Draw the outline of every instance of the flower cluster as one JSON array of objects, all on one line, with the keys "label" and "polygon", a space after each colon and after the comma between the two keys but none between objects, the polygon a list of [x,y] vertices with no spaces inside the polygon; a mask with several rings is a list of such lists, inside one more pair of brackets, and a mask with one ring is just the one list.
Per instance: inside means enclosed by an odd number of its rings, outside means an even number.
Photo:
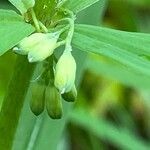
[{"label": "flower cluster", "polygon": [[[58,61],[55,67],[55,69],[51,68],[53,67],[53,63],[52,62],[48,60],[47,64],[43,66],[45,70],[38,79],[37,81],[32,83],[31,88],[32,93],[32,97],[30,101],[30,107],[32,111],[35,115],[39,115],[43,112],[45,105],[49,116],[54,119],[60,119],[62,116],[62,98],[67,101],[70,102],[74,102],[76,99],[77,95],[77,91],[74,82],[75,82],[76,66],[75,60],[69,51],[64,51],[64,52]],[[53,61],[52,57],[49,58]]]},{"label": "flower cluster", "polygon": [[[27,37],[26,37],[19,42],[18,45],[13,48],[14,52],[21,55],[27,55],[29,63],[42,62],[43,64],[47,63],[48,65],[43,66],[43,70],[40,77],[36,82],[32,84],[31,88],[32,96],[30,103],[30,107],[32,111],[35,115],[39,115],[43,112],[45,105],[49,116],[54,119],[59,119],[62,115],[62,105],[61,98],[69,102],[74,102],[77,96],[77,93],[75,85],[76,67],[76,63],[74,58],[72,55],[72,51],[71,42],[74,30],[74,17],[71,12],[71,18],[64,18],[58,21],[57,23],[62,21],[66,21],[70,24],[54,32],[48,32],[48,30],[42,22],[38,21],[35,14],[33,9],[31,9],[31,13],[33,20],[37,33],[34,33]],[[54,60],[55,55],[54,53],[55,49],[61,45],[65,45],[65,49],[59,59],[55,58]],[[22,0],[23,4],[27,9],[35,4],[30,1],[26,1]],[[63,41],[59,41],[60,39],[60,35],[68,29],[68,33],[66,37]],[[44,82],[40,83],[44,80]],[[68,28],[69,25],[69,30]]]},{"label": "flower cluster", "polygon": [[[71,44],[70,46],[66,46],[65,50],[56,63],[56,65],[50,65],[48,69],[46,67],[45,70],[47,71],[46,74],[51,70],[52,73],[53,71],[54,77],[46,75],[42,75],[41,79],[42,78],[48,78],[49,82],[51,79],[54,82],[50,82],[48,85],[44,84],[35,83],[31,85],[32,97],[30,102],[30,106],[32,111],[35,115],[38,115],[42,113],[44,109],[45,105],[49,116],[54,119],[58,119],[61,118],[62,114],[62,106],[61,97],[67,101],[71,102],[75,101],[76,97],[77,97],[77,93],[74,82],[75,82],[76,70],[76,63],[74,58],[71,53],[72,49]],[[47,60],[47,58],[51,57],[53,54],[58,45],[58,41],[60,34],[60,32],[55,32],[51,33],[34,33],[31,35],[21,40],[17,46],[12,49],[15,53],[28,56],[28,60],[30,63],[37,62],[42,62]],[[41,74],[45,74],[45,72]]]}]

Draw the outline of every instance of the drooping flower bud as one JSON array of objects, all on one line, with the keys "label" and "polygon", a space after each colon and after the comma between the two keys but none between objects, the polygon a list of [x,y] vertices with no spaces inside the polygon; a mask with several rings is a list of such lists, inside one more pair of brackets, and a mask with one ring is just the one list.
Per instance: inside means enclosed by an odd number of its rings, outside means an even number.
[{"label": "drooping flower bud", "polygon": [[73,86],[75,81],[76,69],[76,64],[75,60],[70,51],[65,51],[62,55],[58,61],[58,63],[56,65],[55,79],[54,83],[57,88],[58,88],[62,95],[65,92],[69,92]]},{"label": "drooping flower bud", "polygon": [[20,41],[20,43],[16,46],[18,47],[14,47],[13,51],[14,51],[19,54],[23,55],[27,55],[29,52],[30,51],[39,43],[44,39],[45,39],[45,34],[41,33],[35,33],[33,34],[29,35],[31,36],[26,37]]},{"label": "drooping flower bud", "polygon": [[52,54],[55,48],[56,48],[56,44],[59,37],[59,34],[57,33],[46,33],[48,34],[40,33],[35,33],[25,38],[18,44],[18,47],[16,47],[13,49],[16,53],[24,55],[27,55],[28,53],[28,58],[29,62],[33,62],[42,61]]},{"label": "drooping flower bud", "polygon": [[60,119],[62,116],[62,105],[61,96],[58,90],[53,86],[48,86],[46,89],[45,93],[45,97],[46,107],[48,114],[52,119]]},{"label": "drooping flower bud", "polygon": [[74,102],[76,100],[77,96],[77,91],[75,85],[74,85],[71,90],[72,91],[70,91],[66,93],[62,94],[62,97],[65,101],[70,102]]},{"label": "drooping flower bud", "polygon": [[53,53],[55,48],[56,48],[56,45],[59,35],[54,33],[49,33],[45,34],[46,37],[40,42],[35,46],[34,47],[30,52],[29,50],[28,57],[29,62],[33,62],[42,61],[48,57]]},{"label": "drooping flower bud", "polygon": [[45,92],[45,85],[37,83],[33,83],[31,86],[31,93],[32,95],[30,101],[30,106],[31,110],[36,116],[40,115],[43,111],[44,110],[45,98],[45,94],[44,96]]}]

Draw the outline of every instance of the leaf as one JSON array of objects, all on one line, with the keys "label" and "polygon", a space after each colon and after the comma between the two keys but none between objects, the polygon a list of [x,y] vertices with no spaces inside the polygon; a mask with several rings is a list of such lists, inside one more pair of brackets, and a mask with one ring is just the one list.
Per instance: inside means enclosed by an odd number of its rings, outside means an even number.
[{"label": "leaf", "polygon": [[29,35],[35,30],[34,27],[29,24],[25,23],[22,17],[17,14],[13,11],[4,10],[0,10],[0,56],[4,54],[7,51],[17,44],[20,40]]},{"label": "leaf", "polygon": [[19,11],[23,14],[27,11],[22,1],[23,0],[9,0]]},{"label": "leaf", "polygon": [[148,150],[149,148],[149,146],[147,142],[146,144],[143,140],[136,136],[131,132],[126,129],[117,127],[112,124],[112,123],[105,120],[101,118],[98,118],[92,115],[86,110],[79,108],[71,112],[70,115],[71,122],[74,123],[79,126],[100,138],[105,141],[107,141],[115,145],[120,149],[133,150],[137,149],[138,150]]},{"label": "leaf", "polygon": [[95,39],[102,41],[100,42],[108,43],[119,48],[124,49],[135,54],[140,55],[145,55],[150,56],[150,51],[149,47],[150,39],[150,34],[140,33],[132,32],[128,32],[117,30],[107,28],[103,27],[90,26],[78,25],[77,30],[79,33],[80,31],[86,35],[89,34],[91,38],[97,38]]},{"label": "leaf", "polygon": [[111,60],[112,59],[107,59],[103,57],[98,59],[92,56],[90,56],[86,63],[87,69],[89,69],[94,72],[101,75],[102,76],[106,78],[110,78],[111,79],[116,80],[127,86],[138,88],[149,89],[150,85],[150,83],[149,76],[147,76],[143,74],[138,74],[132,71],[128,68],[123,65],[119,64],[118,63]]},{"label": "leaf", "polygon": [[35,2],[34,0],[9,0],[21,13],[22,14],[26,13],[28,9],[34,6]]},{"label": "leaf", "polygon": [[9,10],[0,9],[0,24],[1,22],[5,22],[9,21],[7,22],[19,21],[23,21],[23,17],[17,14],[15,11]]},{"label": "leaf", "polygon": [[0,149],[9,150],[11,149],[13,141],[13,137],[14,137],[16,131],[19,118],[22,107],[24,103],[24,101],[30,80],[34,70],[35,64],[29,64],[26,58],[27,57],[21,56],[19,55],[14,69],[14,73],[8,87],[8,91],[6,92],[6,96],[4,97],[3,104],[1,109],[0,118]]},{"label": "leaf", "polygon": [[[65,7],[74,12],[75,13],[77,13],[82,10],[86,8],[99,1],[99,0],[85,0],[87,1],[83,0],[66,0],[68,1],[64,4],[64,8]],[[102,1],[104,0],[101,0]]]},{"label": "leaf", "polygon": [[[104,56],[105,56],[117,61],[122,64],[129,68],[138,73],[142,73],[146,75],[150,76],[150,69],[149,71],[150,65],[150,61],[149,61],[143,57],[139,56],[135,51],[136,51],[135,47],[137,47],[137,43],[140,48],[140,55],[148,53],[147,45],[149,48],[150,46],[150,41],[148,44],[148,40],[150,40],[150,38],[147,34],[143,34],[140,36],[137,34],[130,33],[127,39],[124,38],[126,37],[128,32],[122,32],[124,33],[121,37],[114,34],[114,36],[111,35],[112,33],[110,29],[107,30],[106,27],[104,30],[108,32],[103,32],[103,28],[99,27],[92,26],[86,25],[76,25],[76,30],[74,34],[73,44],[78,48],[83,51],[90,52]],[[119,40],[114,42],[111,42],[111,38],[112,40],[115,38]],[[133,43],[133,44],[130,43],[131,39]],[[146,40],[144,40],[144,37],[146,37]],[[117,33],[117,32],[118,31],[114,32]],[[117,43],[120,42],[119,44]],[[132,50],[135,49],[134,51]]]}]

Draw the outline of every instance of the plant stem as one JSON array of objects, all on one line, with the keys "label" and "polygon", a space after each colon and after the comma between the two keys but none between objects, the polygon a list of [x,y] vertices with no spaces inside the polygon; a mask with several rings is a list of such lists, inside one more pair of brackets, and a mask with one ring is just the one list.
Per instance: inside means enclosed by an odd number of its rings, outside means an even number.
[{"label": "plant stem", "polygon": [[43,23],[39,21],[39,25],[43,30],[45,33],[48,33],[48,29],[46,27]]},{"label": "plant stem", "polygon": [[29,140],[29,142],[27,146],[26,150],[33,150],[36,142],[36,140],[38,136],[40,128],[44,119],[44,115],[42,114],[43,115],[38,117],[40,118],[36,118],[36,121],[34,127],[32,131],[31,136]]},{"label": "plant stem", "polygon": [[70,27],[67,38],[66,39],[66,49],[68,49],[69,51],[71,44],[74,32],[74,23],[75,17],[73,13],[74,12],[72,12],[68,10],[65,11],[70,15],[71,18],[69,20]]},{"label": "plant stem", "polygon": [[70,26],[68,33],[66,40],[65,38],[66,43],[65,47],[65,51],[71,51],[72,50],[71,45],[72,40],[74,32],[74,26],[75,16],[72,11],[65,9],[63,10],[67,12],[66,13],[70,16],[69,18],[65,18],[61,19],[54,23],[56,23],[56,24],[63,21],[67,21],[69,24],[69,28]]},{"label": "plant stem", "polygon": [[29,64],[25,56],[18,56],[16,62],[15,68],[14,69],[14,73],[8,87],[8,89],[5,96],[0,114],[0,149],[3,150],[11,150],[14,136],[15,134],[19,119],[24,102],[31,78],[34,71],[35,65],[36,64]]},{"label": "plant stem", "polygon": [[31,10],[31,13],[34,24],[37,31],[38,32],[40,32],[40,28],[39,23],[37,19],[34,11],[32,7],[30,10]]}]

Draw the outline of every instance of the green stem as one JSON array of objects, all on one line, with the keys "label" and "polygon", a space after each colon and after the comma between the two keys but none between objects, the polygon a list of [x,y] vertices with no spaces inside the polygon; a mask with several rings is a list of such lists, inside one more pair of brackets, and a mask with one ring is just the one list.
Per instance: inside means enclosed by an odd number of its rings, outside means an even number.
[{"label": "green stem", "polygon": [[46,27],[43,23],[39,21],[39,25],[43,30],[45,33],[48,33],[48,29]]},{"label": "green stem", "polygon": [[66,47],[65,45],[66,49],[65,47],[66,50],[71,50],[71,48],[70,48],[73,36],[74,32],[74,23],[75,17],[73,13],[74,12],[72,12],[68,10],[65,11],[70,15],[70,20],[69,21],[70,27],[67,38],[66,39]]},{"label": "green stem", "polygon": [[65,12],[66,10],[66,14],[67,12],[70,17],[71,18],[65,18],[61,19],[54,23],[56,24],[63,21],[67,21],[68,22],[70,27],[68,33],[66,40],[65,51],[71,51],[72,50],[71,45],[72,40],[74,32],[74,24],[75,16],[72,11],[64,9]]},{"label": "green stem", "polygon": [[43,113],[41,117],[40,115],[37,119],[36,117],[36,121],[34,127],[32,131],[31,136],[29,140],[29,142],[27,146],[26,150],[33,150],[38,136],[40,129],[41,126],[43,121],[44,121],[44,117]]},{"label": "green stem", "polygon": [[19,119],[24,102],[29,85],[35,66],[35,64],[29,64],[25,56],[18,56],[14,70],[15,70],[11,80],[9,84],[8,89],[5,96],[0,114],[0,149],[3,150],[11,150],[14,136],[15,134]]},{"label": "green stem", "polygon": [[38,32],[40,32],[40,28],[39,23],[36,16],[34,11],[32,7],[30,10],[31,10],[31,13],[34,24],[37,31]]},{"label": "green stem", "polygon": [[56,48],[57,48],[65,44],[66,42],[66,40],[62,40],[64,41],[61,41],[56,44]]},{"label": "green stem", "polygon": [[57,7],[58,9],[62,7],[60,6],[63,6],[66,1],[67,3],[67,0],[62,0],[62,1],[58,3]]}]

